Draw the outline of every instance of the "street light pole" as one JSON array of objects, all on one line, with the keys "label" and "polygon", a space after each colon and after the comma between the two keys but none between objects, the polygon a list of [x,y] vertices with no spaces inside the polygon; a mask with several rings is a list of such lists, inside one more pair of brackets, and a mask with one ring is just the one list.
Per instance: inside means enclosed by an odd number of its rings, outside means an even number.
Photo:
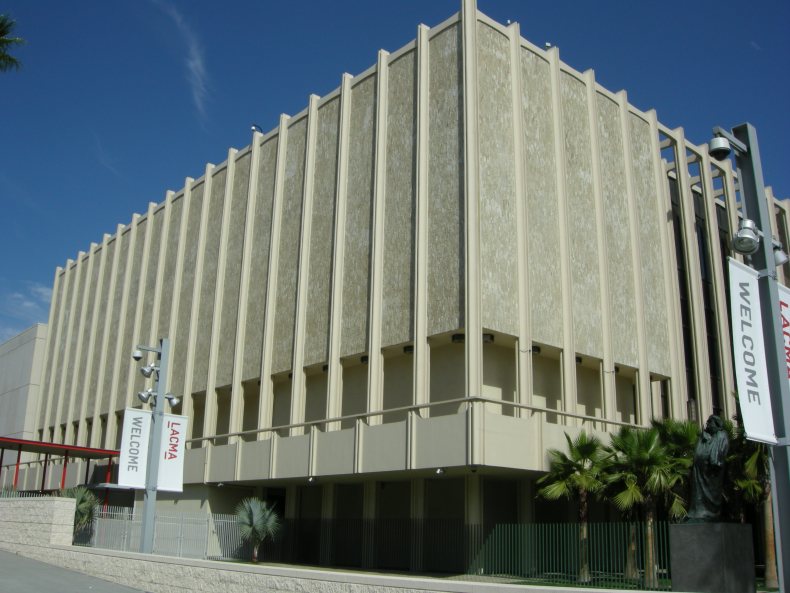
[{"label": "street light pole", "polygon": [[162,438],[162,428],[164,420],[164,408],[167,390],[169,347],[169,342],[168,338],[162,338],[158,349],[146,349],[156,352],[159,360],[154,397],[154,407],[150,431],[145,490],[141,533],[140,552],[153,554],[157,489]]},{"label": "street light pole", "polygon": [[787,593],[790,582],[790,563],[783,555],[783,550],[790,551],[790,509],[781,509],[781,501],[790,501],[790,459],[788,452],[790,433],[790,386],[784,336],[780,321],[781,315],[776,275],[776,262],[770,220],[771,213],[768,209],[756,130],[750,123],[744,123],[732,129],[732,136],[719,128],[714,128],[714,134],[729,139],[735,138],[734,149],[742,200],[743,218],[753,220],[762,236],[758,250],[752,255],[752,265],[760,275],[758,280],[770,395],[777,444],[769,449],[775,544],[779,589],[783,593]]}]

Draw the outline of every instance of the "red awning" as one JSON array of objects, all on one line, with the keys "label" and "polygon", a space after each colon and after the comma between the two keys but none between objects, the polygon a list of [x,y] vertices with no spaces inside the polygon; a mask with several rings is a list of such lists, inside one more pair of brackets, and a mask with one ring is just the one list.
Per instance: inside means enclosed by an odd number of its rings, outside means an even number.
[{"label": "red awning", "polygon": [[52,455],[67,456],[70,458],[93,459],[104,459],[119,456],[119,450],[111,450],[51,443],[6,437],[0,437],[0,449],[7,449],[24,452],[41,453]]}]

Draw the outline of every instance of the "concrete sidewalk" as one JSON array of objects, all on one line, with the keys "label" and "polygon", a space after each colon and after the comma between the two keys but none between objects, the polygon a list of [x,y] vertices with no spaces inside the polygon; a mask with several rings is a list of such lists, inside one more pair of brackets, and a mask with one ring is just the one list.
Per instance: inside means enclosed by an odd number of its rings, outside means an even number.
[{"label": "concrete sidewalk", "polygon": [[144,593],[143,591],[112,583],[104,580],[0,550],[0,592],[5,593]]}]

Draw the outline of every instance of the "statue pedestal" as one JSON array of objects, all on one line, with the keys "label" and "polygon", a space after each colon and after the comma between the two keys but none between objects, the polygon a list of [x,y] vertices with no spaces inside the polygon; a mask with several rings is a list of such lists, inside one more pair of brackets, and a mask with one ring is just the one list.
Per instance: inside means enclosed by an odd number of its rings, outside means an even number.
[{"label": "statue pedestal", "polygon": [[670,524],[670,560],[673,591],[701,593],[755,593],[755,580],[754,557],[751,525],[727,523]]}]

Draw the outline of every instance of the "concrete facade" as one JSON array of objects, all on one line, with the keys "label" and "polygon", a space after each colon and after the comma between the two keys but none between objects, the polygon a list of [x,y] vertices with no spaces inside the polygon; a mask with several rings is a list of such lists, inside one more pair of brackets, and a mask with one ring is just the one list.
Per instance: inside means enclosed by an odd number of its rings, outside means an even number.
[{"label": "concrete facade", "polygon": [[[47,325],[37,324],[0,345],[0,436],[30,440],[35,439],[36,430],[36,413],[38,409],[47,333]],[[16,453],[9,451],[4,457],[2,465],[16,464]],[[28,458],[24,453],[21,459],[27,462]]]},{"label": "concrete facade", "polygon": [[[311,96],[305,109],[240,149],[146,210],[56,271],[42,392],[34,424],[42,440],[110,448],[118,444],[124,407],[140,405],[135,394],[145,386],[130,355],[136,344],[171,339],[170,390],[184,399],[175,411],[190,416],[191,432],[185,467],[186,497],[209,501],[253,492],[280,497],[288,519],[422,519],[434,516],[474,525],[497,520],[528,520],[534,516],[534,479],[547,469],[546,449],[565,446],[564,435],[584,428],[604,434],[625,425],[646,426],[653,417],[704,418],[715,409],[730,417],[735,407],[724,267],[738,213],[736,178],[729,162],[711,161],[706,149],[629,104],[626,92],[613,93],[597,84],[593,70],[580,73],[561,61],[558,48],[543,51],[520,36],[518,23],[503,27],[477,11],[473,0],[464,0],[461,12],[433,28],[418,26],[415,41],[394,52],[381,51],[374,65],[357,76],[343,74],[339,88],[324,97]],[[771,196],[778,239],[787,240],[787,205]],[[35,485],[39,469],[31,463],[25,483]]]}]

